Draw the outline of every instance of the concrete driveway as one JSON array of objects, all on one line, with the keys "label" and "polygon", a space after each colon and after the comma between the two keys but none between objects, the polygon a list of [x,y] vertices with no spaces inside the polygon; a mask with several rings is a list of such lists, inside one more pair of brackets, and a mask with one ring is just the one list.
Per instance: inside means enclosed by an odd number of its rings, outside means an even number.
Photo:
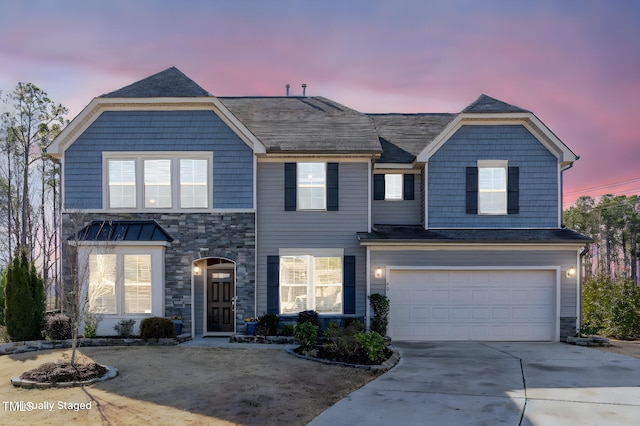
[{"label": "concrete driveway", "polygon": [[393,342],[403,358],[396,367],[335,404],[312,421],[311,425],[501,425],[637,425],[640,421],[640,359],[561,343],[547,343],[413,342]]}]

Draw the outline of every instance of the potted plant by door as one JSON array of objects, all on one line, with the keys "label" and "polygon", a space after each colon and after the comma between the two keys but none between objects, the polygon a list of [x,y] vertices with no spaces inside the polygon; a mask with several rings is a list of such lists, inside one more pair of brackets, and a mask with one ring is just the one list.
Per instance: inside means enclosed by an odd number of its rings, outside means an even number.
[{"label": "potted plant by door", "polygon": [[182,316],[178,315],[173,315],[171,318],[174,324],[176,332],[176,335],[178,336],[183,333],[182,332],[183,324],[183,320]]},{"label": "potted plant by door", "polygon": [[252,336],[256,335],[255,334],[256,327],[258,323],[257,319],[252,317],[247,317],[246,319],[245,317],[246,331],[247,335]]}]

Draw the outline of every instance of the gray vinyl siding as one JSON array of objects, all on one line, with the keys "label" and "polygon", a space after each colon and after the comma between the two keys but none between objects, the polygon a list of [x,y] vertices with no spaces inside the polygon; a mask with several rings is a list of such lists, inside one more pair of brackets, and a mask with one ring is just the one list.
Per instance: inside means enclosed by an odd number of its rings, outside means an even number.
[{"label": "gray vinyl siding", "polygon": [[400,250],[394,251],[372,250],[370,255],[371,267],[370,273],[371,292],[385,294],[386,288],[386,276],[378,279],[374,275],[375,269],[379,266],[407,266],[418,267],[422,266],[437,267],[471,266],[521,267],[544,266],[560,266],[561,289],[560,317],[576,317],[576,280],[567,278],[565,272],[569,268],[576,265],[576,251],[569,250],[539,251],[505,251],[501,250],[491,251],[464,251],[438,250],[434,251],[420,250]]},{"label": "gray vinyl siding", "polygon": [[[428,165],[428,228],[481,228],[502,227],[506,228],[521,227],[557,227],[559,206],[558,193],[558,161],[525,127],[519,125],[464,125],[430,158]],[[486,160],[508,160],[509,167],[519,167],[520,180],[519,191],[519,214],[494,216],[466,214],[465,195],[466,184],[465,179],[465,167],[475,167],[479,159]]]},{"label": "gray vinyl siding", "polygon": [[257,311],[260,316],[267,311],[266,275],[267,271],[267,256],[278,256],[280,248],[343,248],[345,256],[352,255],[356,256],[356,315],[364,315],[366,298],[366,250],[360,246],[355,232],[367,231],[368,215],[368,194],[366,190],[368,181],[368,163],[339,163],[339,211],[284,211],[284,163],[266,162],[258,162],[257,189],[258,216],[257,235]]},{"label": "gray vinyl siding", "polygon": [[133,151],[213,151],[213,208],[253,208],[253,151],[212,111],[108,111],[102,113],[66,151],[64,161],[64,200],[66,209],[101,209],[103,196],[102,167],[102,151],[120,152]]},{"label": "gray vinyl siding", "polygon": [[421,212],[422,208],[421,197],[422,176],[419,174],[415,174],[414,183],[414,200],[395,200],[391,201],[381,200],[372,200],[372,224],[414,225],[421,224]]}]

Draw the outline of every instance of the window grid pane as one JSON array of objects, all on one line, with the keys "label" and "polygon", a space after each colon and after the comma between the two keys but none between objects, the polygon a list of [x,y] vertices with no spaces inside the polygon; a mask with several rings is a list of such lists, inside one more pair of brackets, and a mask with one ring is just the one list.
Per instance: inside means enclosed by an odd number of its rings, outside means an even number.
[{"label": "window grid pane", "polygon": [[135,160],[109,160],[107,166],[108,170],[109,204],[109,208],[136,208],[136,185]]},{"label": "window grid pane", "polygon": [[133,313],[151,313],[151,255],[124,255],[124,313],[128,314]]},{"label": "window grid pane", "polygon": [[490,214],[506,214],[507,200],[507,179],[506,168],[502,167],[483,167],[479,169],[478,177],[479,181],[479,194],[478,198],[479,206],[479,213]]},{"label": "window grid pane", "polygon": [[385,200],[403,200],[403,174],[385,174]]},{"label": "window grid pane", "polygon": [[99,314],[116,314],[116,255],[93,254],[89,258],[89,277],[88,296],[89,312]]},{"label": "window grid pane", "polygon": [[297,167],[298,189],[298,210],[326,210],[326,163],[298,163]]},{"label": "window grid pane", "polygon": [[342,313],[342,259],[339,257],[315,257],[315,310],[319,313]]},{"label": "window grid pane", "polygon": [[181,208],[208,208],[208,203],[207,172],[208,160],[180,159],[180,186]]},{"label": "window grid pane", "polygon": [[342,313],[342,257],[316,257],[308,255],[301,256],[280,256],[280,301],[281,313],[295,313],[309,309],[313,309],[320,313]]},{"label": "window grid pane", "polygon": [[145,207],[150,208],[171,208],[171,160],[144,160],[144,181]]}]

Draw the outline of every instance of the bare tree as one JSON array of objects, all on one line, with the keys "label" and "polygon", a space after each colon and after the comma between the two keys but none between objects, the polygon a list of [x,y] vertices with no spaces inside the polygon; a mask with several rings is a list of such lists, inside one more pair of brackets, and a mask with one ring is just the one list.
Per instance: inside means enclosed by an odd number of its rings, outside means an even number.
[{"label": "bare tree", "polygon": [[[33,215],[32,194],[29,189],[31,181],[32,164],[41,157],[42,150],[62,129],[65,124],[64,116],[69,111],[64,107],[50,100],[45,92],[31,83],[19,83],[9,96],[9,100],[12,104],[10,111],[2,115],[3,128],[6,133],[4,146],[7,157],[7,166],[9,170],[9,201],[13,198],[12,188],[16,190],[15,196],[19,213],[16,217],[18,222],[9,221],[9,233],[15,229],[18,239],[17,243],[21,246],[27,247],[32,260],[34,256],[33,235],[34,220]],[[13,215],[9,214],[9,218],[13,219]]]}]

